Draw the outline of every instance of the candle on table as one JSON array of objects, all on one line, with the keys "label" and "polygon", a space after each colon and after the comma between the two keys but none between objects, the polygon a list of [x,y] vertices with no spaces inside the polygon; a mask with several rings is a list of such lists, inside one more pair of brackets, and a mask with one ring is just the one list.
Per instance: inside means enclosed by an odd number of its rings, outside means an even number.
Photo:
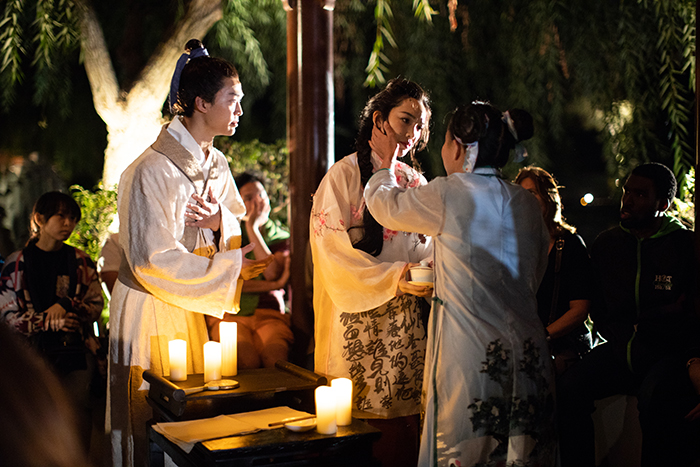
[{"label": "candle on table", "polygon": [[220,328],[220,341],[222,348],[222,376],[233,376],[237,375],[237,323],[233,322],[228,322],[222,321],[219,326]]},{"label": "candle on table", "polygon": [[316,429],[319,434],[333,434],[337,431],[336,418],[336,400],[335,391],[332,387],[326,386],[318,386],[315,391],[316,420],[317,424]]},{"label": "candle on table", "polygon": [[337,407],[336,410],[336,420],[338,426],[347,426],[352,424],[352,381],[347,378],[337,378],[331,381],[331,386],[335,391]]},{"label": "candle on table", "polygon": [[185,381],[187,378],[187,363],[186,365],[187,344],[185,340],[180,339],[170,340],[169,344],[170,381]]},{"label": "candle on table", "polygon": [[205,343],[203,348],[204,352],[204,382],[221,380],[221,369],[222,357],[221,346],[220,342],[210,341]]}]

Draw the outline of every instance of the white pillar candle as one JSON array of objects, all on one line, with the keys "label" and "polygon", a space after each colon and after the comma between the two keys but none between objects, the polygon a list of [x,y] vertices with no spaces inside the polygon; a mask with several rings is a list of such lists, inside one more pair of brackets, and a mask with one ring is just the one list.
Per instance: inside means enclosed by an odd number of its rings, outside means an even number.
[{"label": "white pillar candle", "polygon": [[204,382],[221,380],[221,369],[222,357],[221,346],[220,342],[210,341],[205,343],[203,348],[204,352]]},{"label": "white pillar candle", "polygon": [[180,339],[177,339],[169,341],[169,364],[170,368],[169,371],[171,381],[185,381],[187,378],[187,344],[185,340]]},{"label": "white pillar candle", "polygon": [[335,391],[332,387],[326,386],[318,386],[315,391],[316,420],[317,424],[316,429],[319,434],[333,434],[337,431],[336,418],[336,400]]},{"label": "white pillar candle", "polygon": [[228,322],[222,321],[219,326],[220,328],[220,341],[222,348],[222,376],[233,376],[237,375],[237,323],[233,322]]},{"label": "white pillar candle", "polygon": [[336,409],[336,420],[338,426],[347,426],[352,424],[352,390],[353,386],[351,380],[347,378],[337,378],[331,381],[331,387],[335,390],[337,408]]}]

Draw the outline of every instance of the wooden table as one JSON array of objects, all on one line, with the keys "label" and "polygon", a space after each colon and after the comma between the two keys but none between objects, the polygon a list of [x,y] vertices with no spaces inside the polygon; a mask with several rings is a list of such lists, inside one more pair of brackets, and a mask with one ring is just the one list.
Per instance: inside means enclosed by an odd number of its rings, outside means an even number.
[{"label": "wooden table", "polygon": [[287,362],[279,361],[275,368],[268,368],[241,370],[238,375],[226,378],[239,382],[240,387],[230,390],[206,391],[185,396],[181,389],[203,386],[203,374],[190,374],[185,382],[171,382],[166,378],[147,370],[142,377],[151,384],[146,402],[153,408],[154,422],[191,420],[214,417],[223,414],[231,414],[259,410],[272,407],[287,406],[295,409],[315,413],[314,392],[316,387],[327,384],[327,378]]},{"label": "wooden table", "polygon": [[314,430],[301,433],[292,432],[283,427],[251,434],[208,441],[196,444],[190,453],[186,453],[176,445],[152,429],[149,429],[150,440],[168,454],[179,467],[237,467],[260,466],[281,467],[304,466],[335,467],[379,467],[379,463],[372,458],[372,445],[381,435],[380,431],[361,421],[355,419],[349,427],[339,427],[336,435],[320,435]]},{"label": "wooden table", "polygon": [[[381,435],[381,431],[355,418],[351,426],[339,428],[335,435],[320,435],[314,430],[302,433],[295,433],[284,428],[262,431],[257,433],[197,443],[190,453],[186,453],[176,445],[149,427],[151,446],[151,465],[161,465],[163,461],[162,451],[166,453],[181,467],[273,466],[278,467],[307,466],[350,467],[379,466],[372,458],[372,445]],[[316,387],[327,384],[327,378],[287,362],[279,361],[275,368],[241,370],[237,376],[225,378],[238,381],[240,385],[237,389],[218,391],[207,391],[185,396],[181,389],[202,386],[203,374],[188,375],[187,381],[174,383],[149,371],[144,371],[144,379],[150,383],[147,401],[154,411],[152,423],[180,421],[209,418],[224,414],[233,414],[281,406],[286,406],[315,414],[314,391]]]}]

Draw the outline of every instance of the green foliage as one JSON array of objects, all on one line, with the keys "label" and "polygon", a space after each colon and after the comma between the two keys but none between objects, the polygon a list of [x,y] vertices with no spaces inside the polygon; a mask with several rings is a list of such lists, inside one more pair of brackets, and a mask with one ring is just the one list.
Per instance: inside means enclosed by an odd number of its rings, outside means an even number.
[{"label": "green foliage", "polygon": [[67,243],[84,251],[96,262],[99,257],[102,246],[108,234],[108,229],[112,222],[117,211],[117,192],[98,186],[96,190],[92,192],[78,185],[72,185],[71,192],[73,197],[81,208],[82,217],[72,234]]},{"label": "green foliage", "polygon": [[272,143],[286,135],[286,35],[286,13],[280,0],[239,0],[224,2],[224,18],[216,24],[204,39],[212,55],[225,58],[234,63],[239,73],[245,95],[242,104],[244,112],[237,134],[248,140],[258,139],[267,143]]},{"label": "green foliage", "polygon": [[[71,188],[71,194],[80,207],[82,216],[67,243],[86,252],[96,264],[97,263],[102,247],[109,233],[108,229],[115,217],[117,210],[117,191],[104,189],[100,184],[93,192],[74,184]],[[104,306],[101,316],[102,322],[106,323],[109,319],[109,296],[103,291]]]},{"label": "green foliage", "polygon": [[[32,77],[35,105],[42,106],[53,102],[57,103],[56,109],[65,116],[70,112],[71,83],[69,69],[79,59],[80,35],[80,10],[74,0],[8,0],[0,14],[0,77],[2,104],[6,111],[12,107],[17,89],[26,74]],[[168,36],[170,23],[163,25],[162,18],[180,19],[184,10],[183,0],[172,0],[165,2],[148,2],[131,6],[140,12],[128,11],[129,5],[94,2],[97,9],[102,11],[105,33],[117,70],[117,74],[124,91],[128,92],[149,56]],[[284,30],[285,16],[280,0],[228,0],[220,3],[224,16],[212,29],[205,42],[215,54],[236,62],[240,73],[247,76],[251,87],[266,88],[270,81],[270,74],[257,33],[261,25]],[[143,37],[143,43],[133,44],[129,51],[120,50],[119,45],[132,40],[124,35]],[[158,15],[158,20],[137,18],[139,14]],[[141,25],[149,25],[153,30],[143,31],[136,29]],[[128,52],[130,63],[123,63],[121,56]]]},{"label": "green foliage", "polygon": [[0,63],[0,81],[3,85],[2,98],[4,103],[8,105],[13,101],[14,95],[12,91],[14,83],[21,83],[24,77],[21,67],[21,56],[26,53],[22,45],[23,41],[23,32],[24,26],[22,23],[22,0],[15,0],[6,2],[3,18],[0,21],[0,53],[2,60]]},{"label": "green foliage", "polygon": [[257,81],[255,85],[266,87],[270,81],[270,75],[267,63],[263,55],[262,48],[254,30],[254,25],[275,23],[279,12],[284,12],[280,0],[239,0],[224,2],[224,14],[223,19],[216,23],[212,32],[218,46],[225,55],[232,59],[241,72],[255,76]]},{"label": "green foliage", "polygon": [[383,73],[389,72],[387,65],[391,64],[390,60],[383,52],[385,39],[392,47],[396,48],[397,44],[393,33],[391,20],[393,16],[390,0],[377,0],[374,12],[376,23],[376,35],[372,52],[370,55],[366,69],[367,78],[364,84],[373,88],[379,83],[384,83],[386,80]]},{"label": "green foliage", "polygon": [[[388,67],[392,62],[388,56],[384,53],[385,44],[384,43],[385,39],[395,50],[398,46],[392,27],[393,12],[391,6],[391,0],[376,0],[376,5],[374,10],[374,14],[376,25],[376,30],[374,44],[365,71],[367,76],[364,85],[372,88],[387,81],[383,74],[390,71]],[[429,0],[413,0],[413,4],[414,16],[430,23],[435,12],[431,7]]]},{"label": "green foliage", "polygon": [[672,206],[669,213],[683,222],[685,226],[693,231],[695,228],[695,171],[692,167],[685,176],[684,183],[681,184],[679,192],[679,197],[674,198]]},{"label": "green foliage", "polygon": [[0,25],[0,52],[2,59],[0,66],[0,81],[4,85],[2,98],[4,107],[8,109],[15,99],[15,86],[23,81],[24,73],[22,68],[23,58],[32,53],[31,67],[34,67],[33,81],[34,85],[34,102],[40,104],[56,100],[64,112],[68,112],[70,83],[66,59],[79,47],[78,17],[76,5],[70,0],[41,0],[34,2],[24,2],[20,0],[13,0],[7,2]]},{"label": "green foliage", "polygon": [[[519,107],[529,110],[535,121],[535,137],[526,143],[531,155],[529,163],[559,169],[565,155],[579,151],[570,139],[571,120],[582,120],[596,129],[611,180],[624,178],[635,165],[651,160],[668,164],[680,181],[694,164],[695,128],[695,2],[688,0],[667,1],[625,0],[614,2],[592,2],[585,0],[519,0],[458,2],[451,0],[429,3],[439,9],[426,16],[427,2],[413,0],[412,14],[406,14],[407,2],[375,1],[373,30],[365,33],[373,42],[365,75],[365,85],[375,86],[389,76],[402,75],[420,82],[433,93],[433,115],[439,119],[450,106],[477,98],[490,101],[499,108]],[[339,15],[345,14],[355,2],[339,0],[335,4]],[[583,170],[595,164],[590,158],[568,161]],[[384,47],[387,41],[394,50]]]},{"label": "green foliage", "polygon": [[255,173],[266,180],[265,187],[271,202],[272,210],[270,217],[288,225],[289,185],[289,154],[285,141],[279,141],[274,144],[265,144],[258,141],[238,142],[231,139],[221,138],[217,142],[217,146],[225,155],[229,163],[231,171],[234,176],[247,171]]},{"label": "green foliage", "polygon": [[420,18],[422,17],[425,21],[432,22],[432,15],[437,13],[431,8],[429,0],[413,0],[413,8],[415,13],[415,17]]},{"label": "green foliage", "polygon": [[36,11],[36,18],[32,25],[32,29],[37,31],[32,41],[35,48],[34,56],[31,65],[35,67],[34,81],[35,85],[34,101],[37,106],[56,97],[60,103],[59,107],[66,115],[69,102],[67,92],[56,92],[56,90],[70,90],[70,85],[67,58],[79,46],[78,19],[77,9],[71,0],[45,0],[37,2]]},{"label": "green foliage", "polygon": [[[682,179],[690,167],[693,167],[695,158],[693,141],[689,141],[689,124],[693,113],[695,78],[695,2],[682,0],[671,2],[652,2],[658,26],[658,39],[657,46],[660,63],[659,76],[661,107],[668,117],[669,136],[673,158],[673,170],[678,178]],[[642,3],[649,8],[646,0]]]}]

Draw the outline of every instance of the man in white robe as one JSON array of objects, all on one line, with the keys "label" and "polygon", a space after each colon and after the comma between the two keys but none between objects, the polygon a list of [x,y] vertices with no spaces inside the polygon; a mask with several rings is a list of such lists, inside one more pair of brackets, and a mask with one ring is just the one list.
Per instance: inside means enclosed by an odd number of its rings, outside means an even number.
[{"label": "man in white robe", "polygon": [[243,94],[236,70],[229,62],[208,57],[198,40],[184,66],[179,68],[182,74],[177,91],[179,110],[185,115],[164,126],[157,140],[122,175],[119,188],[118,209],[120,224],[120,244],[123,250],[121,266],[110,304],[110,345],[107,429],[111,436],[113,466],[148,465],[149,449],[146,423],[152,416],[145,399],[150,385],[142,380],[143,371],[148,369],[158,374],[169,376],[168,341],[175,339],[187,340],[187,374],[203,373],[203,345],[208,339],[204,314],[221,318],[225,312],[237,313],[241,279],[257,276],[273,258],[253,262],[242,257],[252,246],[241,249],[241,233],[239,220],[245,213],[245,207],[233,181],[225,156],[212,145],[214,135],[233,135],[242,112],[240,104]]}]

